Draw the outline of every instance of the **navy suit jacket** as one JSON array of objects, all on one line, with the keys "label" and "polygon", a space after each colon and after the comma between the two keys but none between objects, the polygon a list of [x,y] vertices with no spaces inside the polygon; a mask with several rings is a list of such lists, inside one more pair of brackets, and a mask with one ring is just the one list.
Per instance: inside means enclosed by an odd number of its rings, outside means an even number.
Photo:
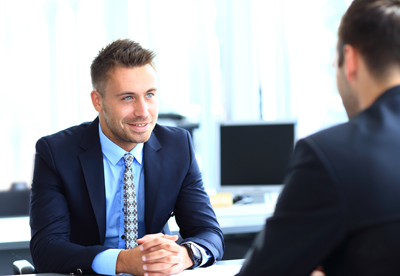
[{"label": "navy suit jacket", "polygon": [[[40,139],[37,143],[31,198],[30,215],[31,232],[32,236],[30,246],[33,261],[37,272],[76,273],[79,268],[85,274],[94,274],[91,265],[95,255],[109,248],[103,246],[106,228],[106,206],[103,159],[98,132],[98,118],[91,123],[85,123]],[[175,215],[183,241],[192,241],[208,249],[212,256],[207,265],[211,265],[222,257],[224,247],[223,236],[208,196],[204,190],[200,172],[193,150],[189,133],[182,129],[156,125],[149,140],[144,144],[145,206],[145,225],[147,234],[163,232],[169,232],[167,222],[170,217]]]},{"label": "navy suit jacket", "polygon": [[400,275],[400,85],[385,92],[369,108],[355,116],[347,123],[319,132],[298,142],[285,180],[286,184],[278,201],[274,215],[268,219],[265,227],[255,241],[239,276],[252,275],[285,275],[308,276],[319,265],[323,265],[327,276],[336,275],[340,276],[353,275]]}]

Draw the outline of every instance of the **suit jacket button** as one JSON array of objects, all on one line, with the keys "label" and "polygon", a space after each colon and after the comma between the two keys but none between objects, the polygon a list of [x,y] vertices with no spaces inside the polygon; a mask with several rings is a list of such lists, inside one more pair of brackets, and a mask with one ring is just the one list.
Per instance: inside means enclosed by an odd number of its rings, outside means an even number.
[{"label": "suit jacket button", "polygon": [[82,275],[83,274],[81,269],[79,267],[77,270],[77,274],[80,275]]}]

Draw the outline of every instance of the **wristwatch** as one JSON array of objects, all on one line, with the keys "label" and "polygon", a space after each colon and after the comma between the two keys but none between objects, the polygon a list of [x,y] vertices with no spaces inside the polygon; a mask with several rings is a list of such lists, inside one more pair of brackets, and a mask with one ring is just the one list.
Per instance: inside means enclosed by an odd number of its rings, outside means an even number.
[{"label": "wristwatch", "polygon": [[193,264],[192,266],[187,269],[193,269],[201,265],[202,265],[202,255],[200,251],[196,245],[192,242],[187,242],[180,244],[185,247],[191,260],[192,260]]}]

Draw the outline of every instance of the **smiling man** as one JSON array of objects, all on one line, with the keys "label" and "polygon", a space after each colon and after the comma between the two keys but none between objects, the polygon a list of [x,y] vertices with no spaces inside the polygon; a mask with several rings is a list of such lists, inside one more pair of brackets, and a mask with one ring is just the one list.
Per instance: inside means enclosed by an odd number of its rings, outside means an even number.
[{"label": "smiling man", "polygon": [[[223,236],[205,191],[188,132],[178,128],[157,125],[158,107],[157,75],[153,61],[154,53],[129,40],[117,40],[101,50],[92,63],[91,70],[93,89],[91,95],[92,103],[99,115],[93,122],[79,125],[40,139],[37,143],[31,200],[31,253],[37,272],[49,272],[91,274],[106,274],[127,273],[137,275],[167,275],[179,273],[184,269],[211,265],[222,257],[224,247]],[[177,245],[177,236],[170,236],[167,220],[174,214],[183,240]]]}]

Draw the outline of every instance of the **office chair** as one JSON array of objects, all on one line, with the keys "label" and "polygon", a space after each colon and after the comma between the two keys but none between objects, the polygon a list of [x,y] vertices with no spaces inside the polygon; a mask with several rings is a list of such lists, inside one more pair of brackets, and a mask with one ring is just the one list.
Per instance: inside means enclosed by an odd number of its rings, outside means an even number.
[{"label": "office chair", "polygon": [[[13,183],[11,189],[7,191],[0,191],[0,217],[12,217],[29,216],[30,189],[28,189],[25,183]],[[13,268],[12,270],[14,275],[23,274],[34,274],[35,270],[34,266],[27,260],[17,260],[13,262]],[[16,252],[12,251],[4,254],[15,254],[19,255],[22,252]],[[23,253],[20,257],[24,258]]]},{"label": "office chair", "polygon": [[35,269],[33,265],[29,262],[26,260],[18,260],[13,262],[13,273],[14,275],[27,274],[35,274]]}]

